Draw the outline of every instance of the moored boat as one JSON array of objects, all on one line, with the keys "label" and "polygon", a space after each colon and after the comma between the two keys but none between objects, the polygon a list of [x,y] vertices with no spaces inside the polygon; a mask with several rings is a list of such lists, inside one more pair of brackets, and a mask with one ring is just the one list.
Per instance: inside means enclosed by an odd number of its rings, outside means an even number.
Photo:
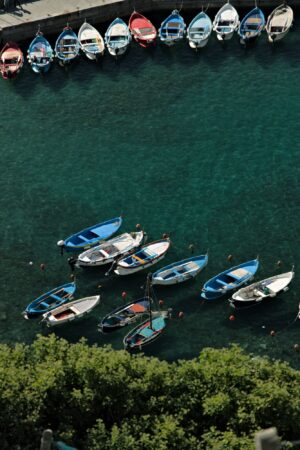
[{"label": "moored boat", "polygon": [[20,71],[23,65],[24,59],[23,54],[21,50],[16,43],[12,42],[7,42],[4,46],[0,54],[0,70],[1,74],[4,79],[11,79],[15,78]]},{"label": "moored boat", "polygon": [[43,35],[43,33],[39,30],[30,45],[28,51],[27,59],[32,69],[35,73],[44,73],[48,72],[54,55],[53,50],[50,44],[47,39]]},{"label": "moored boat", "polygon": [[203,47],[207,44],[212,31],[212,23],[210,17],[206,13],[202,11],[192,20],[187,30],[187,36],[189,44],[191,48],[196,49]]},{"label": "moored boat", "polygon": [[161,285],[171,285],[183,282],[190,279],[195,278],[202,270],[207,264],[208,260],[208,255],[206,254],[192,257],[169,265],[160,269],[153,274],[151,281],[152,285],[158,284]]},{"label": "moored boat", "polygon": [[80,28],[78,34],[78,38],[82,51],[84,52],[88,59],[92,60],[96,60],[100,56],[104,55],[105,46],[104,41],[101,35],[98,30],[91,25],[85,21]]},{"label": "moored boat", "polygon": [[266,29],[268,36],[269,42],[274,42],[283,39],[286,35],[290,29],[293,23],[294,16],[293,11],[290,6],[284,3],[272,11],[267,20]]},{"label": "moored boat", "polygon": [[160,40],[166,44],[166,45],[171,46],[175,43],[183,39],[186,27],[183,17],[179,14],[178,10],[173,10],[171,14],[163,21],[160,28],[158,32]]},{"label": "moored boat", "polygon": [[114,310],[105,316],[101,321],[98,327],[99,331],[106,333],[118,330],[136,321],[145,315],[149,315],[150,303],[152,301],[150,297],[144,297],[129,303]]},{"label": "moored boat", "polygon": [[73,295],[76,289],[76,284],[73,282],[71,282],[55,288],[42,295],[29,304],[23,314],[26,319],[31,318],[38,317],[47,312],[69,301]]},{"label": "moored boat", "polygon": [[213,300],[222,296],[228,293],[233,290],[237,289],[249,281],[253,278],[259,266],[258,258],[241,264],[237,266],[230,268],[208,280],[203,286],[201,295],[204,299],[209,300]]},{"label": "moored boat", "polygon": [[70,302],[58,307],[47,313],[43,314],[42,322],[44,322],[48,327],[60,325],[80,318],[88,314],[99,304],[100,300],[100,295],[92,296],[80,299]]},{"label": "moored boat", "polygon": [[216,33],[218,40],[223,41],[231,39],[234,33],[238,29],[239,25],[239,16],[237,11],[229,2],[224,5],[221,8],[217,13],[214,20],[213,25],[213,29]]},{"label": "moored boat", "polygon": [[126,23],[120,18],[116,18],[110,25],[106,31],[104,40],[108,50],[111,55],[116,57],[124,54],[126,51],[132,39],[129,29]]},{"label": "moored boat", "polygon": [[165,330],[170,313],[169,311],[162,311],[155,317],[151,317],[131,330],[123,339],[124,348],[127,350],[132,350],[137,349],[141,350],[144,346],[151,343],[155,340],[160,337]]},{"label": "moored boat", "polygon": [[73,60],[79,55],[80,45],[77,36],[70,26],[67,25],[63,30],[63,31],[59,36],[56,42],[55,47],[55,56],[59,59],[60,63],[64,65],[69,63]]},{"label": "moored boat", "polygon": [[134,11],[131,15],[129,22],[129,27],[130,31],[136,42],[138,42],[141,46],[146,48],[156,43],[157,32],[156,29],[149,19],[148,19],[138,12]]},{"label": "moored boat", "polygon": [[254,40],[260,35],[264,28],[265,24],[265,18],[263,13],[261,9],[257,7],[255,7],[244,17],[240,23],[239,30],[238,28],[238,33],[240,37],[240,42],[243,44]]},{"label": "moored boat", "polygon": [[147,268],[153,265],[163,259],[166,253],[170,246],[170,240],[166,238],[145,245],[140,249],[134,253],[121,259],[117,261],[115,270],[113,271],[118,275],[128,275],[139,271]]},{"label": "moored boat", "polygon": [[141,245],[144,235],[144,231],[138,231],[140,232],[125,233],[109,240],[80,254],[78,257],[76,264],[78,266],[99,266],[111,263],[117,258],[121,256],[130,252]]},{"label": "moored boat", "polygon": [[122,217],[117,217],[107,221],[99,223],[74,234],[67,238],[68,239],[58,241],[57,244],[60,247],[68,251],[76,251],[86,249],[98,244],[99,242],[112,236],[120,227],[122,223]]},{"label": "moored boat", "polygon": [[260,281],[240,289],[234,293],[232,297],[229,301],[231,305],[236,308],[240,308],[252,306],[259,303],[268,298],[272,298],[276,296],[281,292],[287,290],[287,287],[290,283],[294,277],[294,271],[292,271],[274,276]]}]

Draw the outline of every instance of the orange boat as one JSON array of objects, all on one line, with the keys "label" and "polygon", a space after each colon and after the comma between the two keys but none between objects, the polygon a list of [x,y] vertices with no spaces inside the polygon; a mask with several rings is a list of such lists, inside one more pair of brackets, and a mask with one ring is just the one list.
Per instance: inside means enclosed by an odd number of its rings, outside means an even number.
[{"label": "orange boat", "polygon": [[129,20],[129,28],[131,33],[136,41],[143,47],[148,47],[151,45],[155,44],[157,33],[156,29],[150,21],[142,15],[134,11],[131,16]]},{"label": "orange boat", "polygon": [[15,78],[20,71],[23,65],[24,60],[22,52],[16,43],[12,42],[7,42],[3,48],[0,54],[0,70],[1,74],[4,79],[8,79]]}]

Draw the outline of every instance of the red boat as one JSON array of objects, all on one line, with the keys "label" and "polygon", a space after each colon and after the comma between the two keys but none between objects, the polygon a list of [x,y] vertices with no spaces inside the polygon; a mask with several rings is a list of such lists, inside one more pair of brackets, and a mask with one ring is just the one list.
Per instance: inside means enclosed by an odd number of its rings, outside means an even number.
[{"label": "red boat", "polygon": [[151,45],[155,44],[157,33],[156,29],[150,21],[142,15],[134,11],[131,16],[129,20],[129,28],[131,33],[136,41],[143,47],[148,47]]},{"label": "red boat", "polygon": [[0,54],[0,70],[1,74],[4,79],[8,79],[15,78],[20,71],[23,65],[24,59],[22,52],[16,43],[12,42],[7,42],[3,48]]}]

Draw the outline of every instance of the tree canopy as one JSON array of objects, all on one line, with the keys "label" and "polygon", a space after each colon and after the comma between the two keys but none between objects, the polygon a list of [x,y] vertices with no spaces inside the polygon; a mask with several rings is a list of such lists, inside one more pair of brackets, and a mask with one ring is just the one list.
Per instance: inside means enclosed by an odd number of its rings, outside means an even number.
[{"label": "tree canopy", "polygon": [[249,355],[236,345],[226,349],[204,349],[196,359],[171,363],[142,355],[131,355],[124,351],[116,351],[108,347],[90,346],[83,340],[75,345],[51,335],[47,337],[39,336],[32,345],[0,346],[0,435],[1,449],[28,450],[38,448],[42,430],[50,427],[58,439],[84,450],[164,450],[177,449],[252,450],[254,432],[275,425],[284,440],[298,439],[300,418],[300,373],[285,363]]}]

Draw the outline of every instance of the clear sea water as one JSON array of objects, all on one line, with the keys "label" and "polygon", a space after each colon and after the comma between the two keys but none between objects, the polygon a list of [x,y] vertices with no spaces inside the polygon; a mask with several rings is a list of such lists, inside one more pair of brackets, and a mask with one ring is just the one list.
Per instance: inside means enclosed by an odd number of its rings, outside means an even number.
[{"label": "clear sea water", "polygon": [[[292,346],[300,342],[300,323],[296,320],[300,295],[300,221],[300,165],[300,27],[299,22],[285,40],[275,46],[270,45],[264,33],[254,46],[244,50],[236,37],[224,47],[213,36],[205,49],[195,54],[184,41],[170,49],[159,44],[154,50],[146,51],[133,43],[126,56],[116,62],[107,53],[100,64],[89,63],[83,56],[67,71],[54,64],[48,75],[39,78],[27,65],[14,82],[0,81],[2,119],[0,125],[1,152],[0,207],[0,278],[1,282],[0,329],[1,343],[32,342],[37,333],[48,334],[37,321],[25,321],[21,315],[27,304],[42,293],[69,280],[68,255],[61,256],[55,242],[85,227],[123,213],[124,225],[120,231],[134,231],[138,222],[146,230],[150,241],[170,232],[173,246],[160,266],[188,257],[190,244],[194,245],[196,253],[203,254],[209,248],[209,264],[196,280],[177,286],[156,289],[157,299],[164,299],[164,307],[173,307],[173,317],[163,337],[144,351],[148,354],[169,360],[194,357],[205,347],[223,347],[235,342],[256,355],[264,355],[289,361],[294,367],[300,367],[300,357]],[[258,254],[261,262],[257,280],[291,269],[295,265],[296,276],[290,290],[267,304],[235,313],[225,298],[209,303],[203,303],[200,296],[201,287],[207,279],[232,265],[255,258]],[[110,344],[116,349],[122,348],[122,338],[129,330],[105,336],[97,332],[97,323],[101,317],[122,303],[121,292],[127,291],[127,301],[142,296],[146,273],[142,272],[131,277],[105,277],[105,270],[77,270],[77,298],[98,293],[102,293],[102,304],[84,320],[53,330],[58,335],[76,343],[83,335],[92,344]],[[157,26],[165,14],[150,16]],[[188,22],[193,14],[182,11]],[[235,314],[237,320],[229,321],[230,314]],[[184,312],[184,319],[177,318],[180,311]],[[275,337],[270,336],[271,329],[277,332]],[[45,272],[40,269],[41,263],[46,265]],[[105,33],[105,24],[98,27]],[[234,255],[231,263],[227,255]]]}]

